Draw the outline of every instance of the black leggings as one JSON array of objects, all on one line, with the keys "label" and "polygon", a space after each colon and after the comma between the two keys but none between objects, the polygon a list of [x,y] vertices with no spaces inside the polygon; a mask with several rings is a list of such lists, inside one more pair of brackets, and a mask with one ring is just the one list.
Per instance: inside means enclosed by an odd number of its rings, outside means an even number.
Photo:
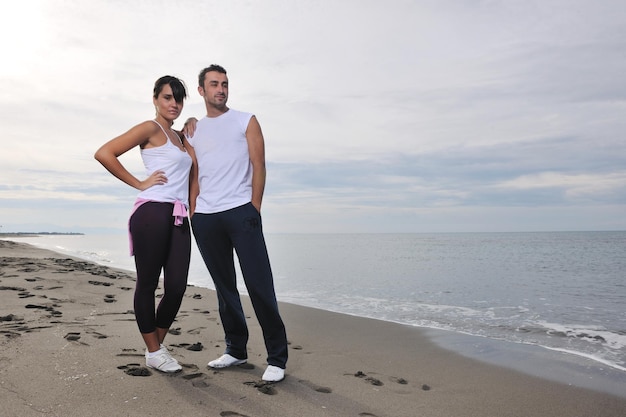
[{"label": "black leggings", "polygon": [[[189,221],[185,218],[183,224],[179,226],[174,226],[173,203],[149,202],[141,205],[131,216],[129,224],[133,245],[137,277],[134,298],[134,307],[137,324],[141,333],[150,333],[155,331],[157,327],[167,329],[174,321],[181,304],[186,289],[191,251],[191,239]],[[158,286],[161,269],[164,273],[164,294],[155,312],[155,292]]]}]

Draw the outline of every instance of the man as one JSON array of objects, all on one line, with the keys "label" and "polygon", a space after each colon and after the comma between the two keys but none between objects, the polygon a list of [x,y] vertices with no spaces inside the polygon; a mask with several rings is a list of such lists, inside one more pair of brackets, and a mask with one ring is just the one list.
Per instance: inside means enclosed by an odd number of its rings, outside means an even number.
[{"label": "man", "polygon": [[191,174],[190,205],[193,232],[201,254],[216,287],[220,315],[225,333],[226,349],[222,356],[207,365],[213,368],[222,368],[245,363],[247,359],[248,330],[237,287],[233,249],[236,251],[246,287],[264,336],[268,366],[263,375],[263,381],[277,382],[283,379],[288,355],[285,327],[279,313],[274,289],[272,273],[263,233],[260,213],[266,178],[264,140],[259,123],[253,114],[241,112],[227,107],[228,93],[228,79],[225,69],[218,65],[212,65],[200,71],[198,91],[205,101],[207,116],[197,122],[193,137],[188,138],[189,152],[196,162],[197,170]]}]

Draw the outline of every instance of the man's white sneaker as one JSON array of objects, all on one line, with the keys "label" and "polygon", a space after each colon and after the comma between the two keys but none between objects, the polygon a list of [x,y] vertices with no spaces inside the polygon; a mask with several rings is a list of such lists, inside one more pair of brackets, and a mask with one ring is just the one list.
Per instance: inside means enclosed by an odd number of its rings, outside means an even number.
[{"label": "man's white sneaker", "polygon": [[172,373],[181,371],[183,369],[180,365],[169,353],[166,348],[163,347],[158,351],[151,354],[147,350],[145,354],[146,362],[146,366],[150,368],[156,369],[162,372]]},{"label": "man's white sneaker", "polygon": [[262,380],[268,382],[278,382],[284,379],[285,375],[285,370],[279,367],[271,365],[268,366],[262,377]]},{"label": "man's white sneaker", "polygon": [[209,362],[208,366],[212,368],[224,368],[237,365],[243,364],[247,362],[247,359],[238,359],[228,354],[225,354],[217,359]]}]

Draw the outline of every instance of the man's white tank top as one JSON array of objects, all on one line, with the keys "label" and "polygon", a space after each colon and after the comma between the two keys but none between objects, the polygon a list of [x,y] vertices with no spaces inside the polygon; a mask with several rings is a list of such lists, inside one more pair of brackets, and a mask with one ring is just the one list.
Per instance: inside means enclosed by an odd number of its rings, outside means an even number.
[{"label": "man's white tank top", "polygon": [[249,203],[252,197],[252,169],[246,136],[246,131],[253,114],[230,109],[218,117],[205,117],[197,122],[194,136],[188,140],[195,150],[197,160],[200,192],[196,202],[195,212],[209,214],[228,210]]},{"label": "man's white tank top", "polygon": [[168,180],[165,184],[152,186],[140,192],[136,198],[160,202],[172,202],[179,201],[189,208],[188,197],[189,199],[189,175],[192,164],[191,158],[187,152],[181,150],[175,145],[174,145],[162,126],[154,120],[153,122],[159,126],[168,139],[164,145],[145,149],[141,149],[141,155],[146,171],[147,177],[157,170],[163,170]]}]

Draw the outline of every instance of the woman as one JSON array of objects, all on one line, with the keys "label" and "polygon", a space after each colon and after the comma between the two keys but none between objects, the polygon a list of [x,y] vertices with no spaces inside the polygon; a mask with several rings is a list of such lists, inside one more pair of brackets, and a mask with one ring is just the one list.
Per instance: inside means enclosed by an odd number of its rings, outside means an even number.
[{"label": "woman", "polygon": [[[137,324],[146,346],[145,358],[147,366],[163,372],[179,372],[182,368],[162,343],[179,310],[187,284],[191,246],[191,235],[187,215],[190,172],[192,168],[192,159],[186,151],[184,137],[172,129],[173,122],[180,114],[187,94],[183,82],[176,77],[164,76],[157,80],[154,87],[153,101],[156,109],[156,118],[139,124],[103,145],[95,154],[95,158],[113,175],[130,186],[140,190],[129,221],[131,256],[134,255],[137,275],[134,299],[134,307]],[[140,180],[133,175],[121,164],[118,157],[136,146],[140,148],[141,156],[147,171],[147,178]],[[164,294],[155,312],[155,294],[162,269],[164,277]]]}]

